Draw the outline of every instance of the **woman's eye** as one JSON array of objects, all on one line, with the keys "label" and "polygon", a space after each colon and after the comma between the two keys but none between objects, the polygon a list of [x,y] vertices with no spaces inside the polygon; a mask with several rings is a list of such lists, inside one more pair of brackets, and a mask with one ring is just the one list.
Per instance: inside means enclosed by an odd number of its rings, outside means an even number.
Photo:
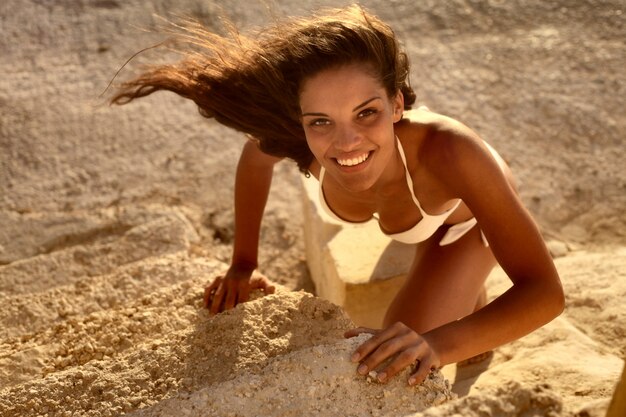
[{"label": "woman's eye", "polygon": [[358,117],[361,118],[367,117],[373,115],[377,113],[377,110],[375,109],[366,109],[359,113]]},{"label": "woman's eye", "polygon": [[330,121],[327,119],[313,119],[309,124],[309,126],[326,126],[330,124]]}]

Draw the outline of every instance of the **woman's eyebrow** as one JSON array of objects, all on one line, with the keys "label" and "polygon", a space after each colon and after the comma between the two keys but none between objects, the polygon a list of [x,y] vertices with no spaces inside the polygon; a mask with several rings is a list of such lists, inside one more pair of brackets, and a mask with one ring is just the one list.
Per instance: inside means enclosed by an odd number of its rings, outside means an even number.
[{"label": "woman's eyebrow", "polygon": [[[357,106],[353,109],[352,108],[352,112],[356,111],[361,108],[365,106],[371,102],[377,99],[381,99],[381,97],[380,96],[376,96],[371,98],[370,98],[365,101]],[[324,113],[306,112],[308,113],[304,113],[301,115],[302,117],[307,116],[309,116],[328,117],[328,115]]]},{"label": "woman's eyebrow", "polygon": [[310,113],[304,113],[301,115],[302,117],[307,116],[315,116],[328,117],[328,115],[323,113],[314,113],[308,112]]},{"label": "woman's eyebrow", "polygon": [[369,99],[357,106],[352,110],[353,112],[365,106],[370,103],[370,102],[374,100],[382,98],[380,96],[376,96]]}]

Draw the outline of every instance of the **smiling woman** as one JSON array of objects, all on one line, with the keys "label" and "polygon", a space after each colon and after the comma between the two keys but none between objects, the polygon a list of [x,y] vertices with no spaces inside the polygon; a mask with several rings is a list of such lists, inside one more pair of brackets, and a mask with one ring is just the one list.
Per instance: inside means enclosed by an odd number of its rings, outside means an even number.
[{"label": "smiling woman", "polygon": [[[358,6],[327,10],[313,16],[283,20],[246,38],[233,30],[231,37],[222,37],[189,22],[180,38],[186,42],[185,59],[175,64],[155,66],[122,86],[111,102],[121,104],[160,90],[170,90],[197,103],[202,114],[248,135],[237,170],[235,189],[235,241],[230,269],[205,288],[205,304],[214,314],[246,301],[252,288],[273,292],[272,283],[257,270],[258,236],[275,163],[285,156],[295,161],[303,173],[319,178],[321,202],[331,215],[348,222],[361,222],[376,217],[382,231],[392,238],[415,245],[413,263],[405,284],[388,309],[382,329],[354,329],[346,334],[347,338],[366,332],[374,335],[352,354],[359,373],[365,375],[383,363],[388,363],[376,376],[383,382],[408,366],[415,366],[408,383],[420,383],[434,367],[477,357],[538,328],[562,312],[564,300],[560,280],[535,223],[518,198],[510,171],[500,156],[473,131],[461,123],[422,107],[411,111],[416,96],[408,83],[409,63],[390,26]],[[484,280],[498,262],[514,283],[510,290],[486,305]]]},{"label": "smiling woman", "polygon": [[[376,191],[392,173],[387,170],[393,167],[391,160],[395,153],[395,140],[394,123],[401,120],[404,107],[403,96],[398,92],[390,98],[378,80],[369,75],[372,71],[363,71],[363,65],[349,64],[323,71],[304,81],[300,95],[300,104],[302,111],[302,122],[308,146],[315,157],[309,168],[318,178],[322,166],[348,191]],[[344,94],[333,94],[341,90]]]}]

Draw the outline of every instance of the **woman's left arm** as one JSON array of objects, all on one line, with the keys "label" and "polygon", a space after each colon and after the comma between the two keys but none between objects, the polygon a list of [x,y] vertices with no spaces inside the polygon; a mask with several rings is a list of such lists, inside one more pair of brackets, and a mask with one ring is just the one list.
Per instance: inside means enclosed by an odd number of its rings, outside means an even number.
[{"label": "woman's left arm", "polygon": [[[500,166],[481,139],[467,127],[455,122],[437,134],[424,150],[428,156],[422,161],[449,193],[452,198],[457,197],[462,199],[476,218],[479,226],[486,237],[497,261],[513,282],[512,287],[483,308],[463,318],[446,324],[419,335],[405,326],[395,326],[376,332],[374,337],[357,349],[352,360],[358,360],[370,354],[384,344],[389,345],[397,338],[399,344],[407,344],[406,340],[415,340],[408,348],[428,356],[428,362],[441,366],[466,359],[522,337],[552,320],[562,312],[564,305],[564,295],[558,274],[536,224],[522,203]],[[420,375],[414,382],[419,383],[427,374],[428,370],[420,370],[415,376]],[[347,333],[348,338],[363,331],[373,332],[365,329],[356,329]],[[370,368],[377,366],[369,363]]]},{"label": "woman's left arm", "polygon": [[453,363],[494,348],[523,336],[549,322],[560,314],[564,307],[564,296],[560,280],[552,259],[536,224],[507,179],[502,170],[481,139],[467,127],[455,123],[453,129],[442,131],[435,140],[438,150],[433,150],[430,168],[452,194],[460,197],[472,212],[487,240],[496,259],[513,283],[512,287],[483,308],[464,318],[434,329],[422,335],[436,352],[442,364]]}]

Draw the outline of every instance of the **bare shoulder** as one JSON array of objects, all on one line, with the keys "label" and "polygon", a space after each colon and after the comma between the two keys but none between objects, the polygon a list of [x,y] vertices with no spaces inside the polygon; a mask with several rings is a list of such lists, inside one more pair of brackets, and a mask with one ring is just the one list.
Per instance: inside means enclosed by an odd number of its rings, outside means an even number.
[{"label": "bare shoulder", "polygon": [[487,149],[480,137],[466,125],[450,117],[420,108],[405,112],[400,131],[414,138],[418,138],[414,151],[420,164],[427,167],[438,166],[443,163],[452,163],[465,154]]},{"label": "bare shoulder", "polygon": [[475,152],[480,152],[486,148],[478,134],[461,122],[450,117],[438,114],[434,114],[430,116],[432,119],[428,130],[429,134],[424,142],[421,150],[424,163],[430,162],[436,164],[458,162],[459,158],[463,159]]},{"label": "bare shoulder", "polygon": [[491,177],[504,175],[508,183],[515,189],[515,182],[512,174],[504,159],[473,130],[463,123],[450,117],[426,110],[417,109],[407,112],[407,122],[414,128],[418,125],[420,131],[424,132],[417,146],[413,151],[419,165],[425,170],[444,183],[460,185],[459,178],[475,178],[477,173],[481,175]]}]

